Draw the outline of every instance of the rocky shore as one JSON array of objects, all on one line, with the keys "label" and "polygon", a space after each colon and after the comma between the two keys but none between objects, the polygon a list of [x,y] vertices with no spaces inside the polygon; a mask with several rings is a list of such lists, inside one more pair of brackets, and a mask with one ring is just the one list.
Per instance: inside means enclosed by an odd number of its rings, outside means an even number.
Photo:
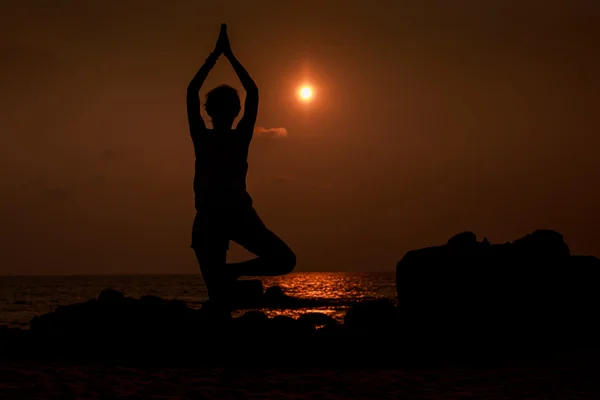
[{"label": "rocky shore", "polygon": [[[4,357],[30,358],[127,359],[148,361],[165,359],[191,362],[296,363],[302,360],[318,363],[374,362],[399,365],[405,362],[487,361],[515,357],[547,357],[558,352],[596,348],[600,330],[595,322],[600,296],[595,287],[600,269],[600,260],[593,257],[573,256],[560,234],[552,231],[538,231],[510,243],[492,245],[485,239],[479,243],[473,233],[460,233],[443,245],[408,252],[397,265],[398,304],[386,300],[370,301],[354,304],[341,324],[324,314],[308,313],[296,319],[282,316],[270,318],[261,312],[249,310],[239,318],[216,319],[208,306],[193,310],[183,301],[147,296],[136,299],[107,288],[95,298],[83,303],[59,307],[53,312],[32,318],[29,330],[0,327],[0,351]],[[303,301],[285,295],[277,286],[264,291],[260,282],[249,281],[240,285],[239,308],[268,307],[295,307]]]}]

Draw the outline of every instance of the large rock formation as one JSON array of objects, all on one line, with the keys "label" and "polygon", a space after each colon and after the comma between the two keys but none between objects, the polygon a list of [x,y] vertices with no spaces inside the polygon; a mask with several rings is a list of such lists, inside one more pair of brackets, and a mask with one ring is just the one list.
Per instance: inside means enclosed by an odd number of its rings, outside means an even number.
[{"label": "large rock formation", "polygon": [[547,230],[539,230],[511,243],[491,244],[485,239],[479,243],[474,233],[466,232],[454,236],[444,245],[409,251],[397,265],[396,276],[399,312],[403,321],[417,335],[434,339],[468,342],[487,340],[493,338],[506,342],[536,344],[572,340],[593,342],[599,331],[595,320],[600,304],[600,296],[596,287],[600,271],[600,260],[593,257],[572,256],[561,234]]}]

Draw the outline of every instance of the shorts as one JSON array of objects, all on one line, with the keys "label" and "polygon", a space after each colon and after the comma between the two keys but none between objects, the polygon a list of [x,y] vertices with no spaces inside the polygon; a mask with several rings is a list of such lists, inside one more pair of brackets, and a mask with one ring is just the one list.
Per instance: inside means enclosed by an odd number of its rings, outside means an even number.
[{"label": "shorts", "polygon": [[191,247],[198,252],[209,250],[228,250],[230,241],[234,241],[254,253],[261,253],[260,249],[277,244],[282,240],[267,228],[253,207],[244,207],[218,210],[214,209],[199,210],[195,216],[192,232],[192,242]]}]

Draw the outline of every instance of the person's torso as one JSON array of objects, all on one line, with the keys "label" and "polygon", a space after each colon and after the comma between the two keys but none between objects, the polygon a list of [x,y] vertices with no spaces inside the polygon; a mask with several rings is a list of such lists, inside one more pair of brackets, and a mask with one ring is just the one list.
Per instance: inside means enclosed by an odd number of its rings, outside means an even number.
[{"label": "person's torso", "polygon": [[249,142],[244,135],[233,130],[222,132],[215,132],[209,129],[207,132],[194,138],[195,157],[196,155],[194,186],[196,201],[196,208],[209,207],[225,207],[251,205],[251,199],[246,190],[246,179],[248,168],[247,158],[248,156]]}]

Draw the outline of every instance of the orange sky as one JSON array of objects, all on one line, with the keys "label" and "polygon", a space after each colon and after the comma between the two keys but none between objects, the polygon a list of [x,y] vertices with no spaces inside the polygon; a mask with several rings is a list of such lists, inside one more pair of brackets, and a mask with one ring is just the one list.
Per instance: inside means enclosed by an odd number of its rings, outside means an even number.
[{"label": "orange sky", "polygon": [[[199,1],[162,1],[86,2],[57,0],[3,3],[0,15],[0,136],[3,151],[0,163],[0,273],[199,273],[189,242],[193,214],[193,151],[186,124],[184,92],[189,81],[213,47],[221,22],[227,22],[233,49],[259,85],[261,96],[258,124],[264,129],[285,128],[288,136],[258,135],[251,146],[248,186],[260,215],[298,254],[298,271],[391,270],[407,250],[445,242],[452,234],[469,229],[496,242],[511,240],[540,227],[562,231],[573,252],[600,255],[600,215],[599,100],[598,58],[600,3],[593,1],[495,1],[429,2],[427,7],[392,0],[335,7],[340,2],[223,1],[211,6]],[[223,59],[211,74],[202,93],[222,82],[242,88]],[[297,86],[308,80],[318,85],[314,101],[306,105],[297,100]],[[235,247],[231,258],[238,260],[248,256]]]}]

